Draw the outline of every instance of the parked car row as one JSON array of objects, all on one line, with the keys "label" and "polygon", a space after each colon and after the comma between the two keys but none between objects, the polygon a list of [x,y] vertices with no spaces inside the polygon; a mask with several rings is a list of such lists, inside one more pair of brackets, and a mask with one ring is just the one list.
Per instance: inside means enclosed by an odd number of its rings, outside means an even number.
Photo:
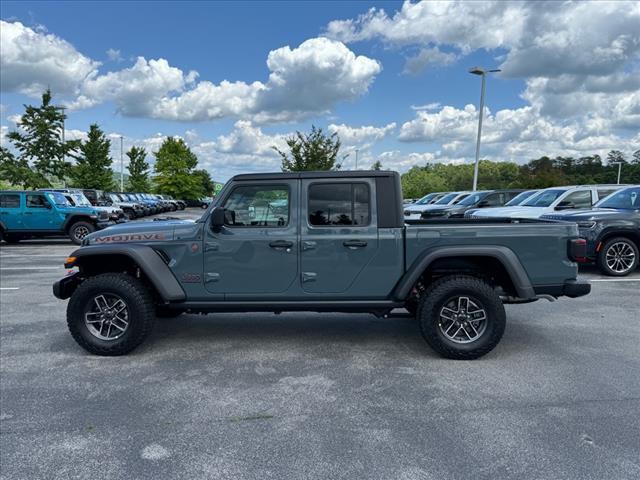
[{"label": "parked car row", "polygon": [[470,192],[433,192],[403,209],[405,220],[453,218],[492,219],[506,218],[515,219],[536,219],[577,223],[581,238],[586,241],[587,254],[576,260],[583,263],[595,263],[605,275],[624,276],[636,270],[640,259],[640,185],[582,185],[554,187],[538,190],[493,190]]},{"label": "parked car row", "polygon": [[12,244],[23,239],[66,235],[75,243],[80,244],[85,236],[108,226],[149,215],[185,209],[188,204],[181,200],[175,200],[167,195],[143,193],[128,193],[104,192],[99,190],[66,188],[62,189],[40,189],[36,191],[0,191],[0,239]]}]

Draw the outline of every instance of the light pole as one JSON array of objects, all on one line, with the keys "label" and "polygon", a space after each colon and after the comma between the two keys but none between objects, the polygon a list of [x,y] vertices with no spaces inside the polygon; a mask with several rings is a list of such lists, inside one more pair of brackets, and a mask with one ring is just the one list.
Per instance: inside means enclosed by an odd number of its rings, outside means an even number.
[{"label": "light pole", "polygon": [[479,162],[481,135],[482,123],[483,119],[484,101],[485,92],[486,74],[491,73],[500,72],[500,69],[485,70],[484,68],[478,67],[473,67],[469,69],[469,73],[476,75],[480,75],[482,79],[481,86],[481,92],[479,114],[478,128],[476,148],[473,183],[473,191],[477,191],[477,186]]},{"label": "light pole", "polygon": [[611,162],[612,165],[618,165],[617,183],[619,186],[621,179],[621,167],[623,163],[624,162]]},{"label": "light pole", "polygon": [[123,137],[121,134],[120,139],[121,146],[120,159],[120,192],[124,192],[124,183],[123,162]]},{"label": "light pole", "polygon": [[355,149],[355,170],[359,169],[358,168],[358,157],[359,149]]}]

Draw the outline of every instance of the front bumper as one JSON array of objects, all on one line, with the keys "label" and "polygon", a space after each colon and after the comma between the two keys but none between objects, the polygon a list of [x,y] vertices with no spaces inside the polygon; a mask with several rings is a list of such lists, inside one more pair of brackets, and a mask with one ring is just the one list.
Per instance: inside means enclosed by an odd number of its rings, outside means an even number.
[{"label": "front bumper", "polygon": [[79,272],[74,272],[60,279],[53,284],[53,293],[56,298],[63,300],[71,297],[71,296],[79,284],[80,283]]},{"label": "front bumper", "polygon": [[96,228],[99,230],[103,229],[116,224],[115,222],[111,221],[100,221],[96,222]]}]

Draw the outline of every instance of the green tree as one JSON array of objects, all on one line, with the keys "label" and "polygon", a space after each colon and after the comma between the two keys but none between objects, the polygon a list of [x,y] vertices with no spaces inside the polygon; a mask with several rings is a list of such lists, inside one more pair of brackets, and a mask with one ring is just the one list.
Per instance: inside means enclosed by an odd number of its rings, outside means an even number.
[{"label": "green tree", "polygon": [[17,123],[20,131],[9,132],[8,136],[19,154],[19,159],[32,166],[41,177],[55,177],[61,181],[69,173],[70,163],[65,160],[67,155],[73,153],[79,146],[80,142],[76,140],[63,142],[62,137],[65,115],[63,109],[51,103],[52,97],[51,91],[47,89],[42,96],[42,102],[40,106],[25,105],[25,112]]},{"label": "green tree", "polygon": [[633,154],[633,158],[632,163],[636,165],[640,165],[640,150],[636,150]]},{"label": "green tree", "polygon": [[210,175],[208,171],[204,169],[200,169],[198,170],[194,170],[192,175],[197,179],[200,187],[200,194],[197,198],[205,197],[209,197],[213,196],[215,188],[215,184]]},{"label": "green tree", "polygon": [[322,130],[312,125],[311,133],[305,134],[298,131],[292,136],[285,140],[289,149],[288,153],[282,151],[276,147],[271,147],[282,157],[282,171],[320,171],[337,170],[342,167],[336,162],[341,143],[339,138],[336,132],[330,135],[325,135]]},{"label": "green tree", "polygon": [[75,155],[76,163],[70,170],[70,177],[74,187],[107,190],[112,190],[114,186],[113,177],[113,172],[111,168],[113,161],[110,155],[110,149],[111,143],[97,124],[91,124],[88,134],[88,139],[82,143],[79,149],[79,153]]},{"label": "green tree", "polygon": [[11,151],[4,147],[0,147],[0,180],[7,183],[12,186],[19,187],[26,189],[35,189],[49,186],[48,180],[40,173],[30,167],[26,158],[16,158]]},{"label": "green tree", "polygon": [[607,158],[607,164],[611,165],[611,164],[619,162],[623,164],[627,164],[627,162],[625,156],[622,151],[616,150],[612,150],[608,153]]},{"label": "green tree", "polygon": [[379,160],[377,160],[372,164],[371,169],[371,170],[378,171],[382,170],[384,168]]},{"label": "green tree", "polygon": [[171,195],[175,198],[191,199],[199,197],[201,188],[200,177],[192,174],[198,163],[197,158],[182,139],[171,137],[167,137],[158,151],[154,153],[156,160],[155,167],[156,177],[155,175],[156,188],[159,193]]},{"label": "green tree", "polygon": [[129,159],[129,164],[127,168],[129,173],[127,187],[130,191],[137,192],[149,192],[151,189],[151,183],[149,177],[149,165],[146,159],[147,152],[144,148],[133,146],[126,154]]}]

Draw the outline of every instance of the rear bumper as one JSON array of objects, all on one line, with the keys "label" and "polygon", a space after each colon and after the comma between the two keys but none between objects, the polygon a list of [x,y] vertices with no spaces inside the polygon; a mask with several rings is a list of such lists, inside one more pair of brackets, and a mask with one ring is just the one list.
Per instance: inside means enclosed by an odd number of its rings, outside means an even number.
[{"label": "rear bumper", "polygon": [[589,294],[591,290],[591,284],[585,281],[569,280],[563,284],[538,286],[534,287],[536,295],[550,295],[554,297],[566,296],[570,298],[577,298]]},{"label": "rear bumper", "polygon": [[79,284],[80,282],[79,276],[79,272],[74,272],[56,281],[53,285],[53,293],[56,298],[63,300],[69,298],[73,293]]}]

